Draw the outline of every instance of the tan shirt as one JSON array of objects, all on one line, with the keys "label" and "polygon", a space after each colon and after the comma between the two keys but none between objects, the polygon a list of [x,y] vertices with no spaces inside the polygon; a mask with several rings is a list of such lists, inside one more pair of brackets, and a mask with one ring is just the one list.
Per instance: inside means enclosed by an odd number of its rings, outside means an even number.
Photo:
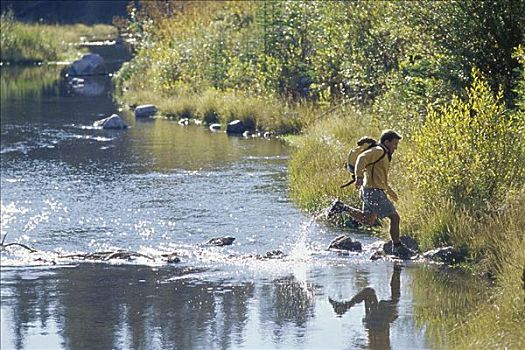
[{"label": "tan shirt", "polygon": [[[356,177],[361,178],[364,176],[363,188],[372,188],[381,189],[389,192],[393,190],[388,183],[388,175],[390,164],[390,160],[387,153],[383,156],[385,150],[380,146],[376,146],[362,153],[357,159],[355,170]],[[378,163],[372,164],[379,159]]]}]

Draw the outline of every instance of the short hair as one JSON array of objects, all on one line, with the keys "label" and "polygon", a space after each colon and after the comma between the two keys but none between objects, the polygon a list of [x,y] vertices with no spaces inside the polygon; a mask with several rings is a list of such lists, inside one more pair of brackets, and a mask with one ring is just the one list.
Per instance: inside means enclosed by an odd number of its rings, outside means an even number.
[{"label": "short hair", "polygon": [[383,143],[387,141],[391,141],[394,139],[402,140],[402,136],[397,132],[389,129],[390,130],[384,130],[381,135],[380,139],[380,143]]}]

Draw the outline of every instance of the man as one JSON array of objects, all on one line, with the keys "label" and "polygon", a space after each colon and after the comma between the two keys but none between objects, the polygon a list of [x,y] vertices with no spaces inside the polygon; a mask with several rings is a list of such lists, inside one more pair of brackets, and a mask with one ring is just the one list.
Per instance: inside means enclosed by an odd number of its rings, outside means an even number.
[{"label": "man", "polygon": [[393,204],[388,197],[393,201],[397,201],[398,197],[396,193],[391,187],[388,182],[388,173],[393,154],[397,148],[402,137],[395,130],[385,130],[380,137],[380,143],[376,146],[369,149],[360,154],[355,165],[355,173],[356,179],[355,183],[356,189],[360,190],[361,198],[363,202],[362,210],[351,207],[338,200],[334,201],[327,211],[327,215],[329,218],[335,214],[344,212],[348,212],[352,218],[363,224],[372,225],[378,217],[383,218],[388,217],[390,220],[390,234],[393,244],[393,254],[401,256],[410,256],[416,254],[400,242],[400,217]]}]

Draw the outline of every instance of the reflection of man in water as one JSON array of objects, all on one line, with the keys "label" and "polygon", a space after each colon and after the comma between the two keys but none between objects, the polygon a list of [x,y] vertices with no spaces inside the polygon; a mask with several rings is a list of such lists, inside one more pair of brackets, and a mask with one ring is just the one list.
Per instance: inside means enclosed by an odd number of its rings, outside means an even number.
[{"label": "reflection of man in water", "polygon": [[342,302],[338,302],[329,298],[329,301],[338,315],[341,316],[353,306],[363,301],[365,302],[365,316],[363,320],[365,327],[368,331],[369,339],[369,349],[390,349],[390,323],[394,321],[398,317],[397,306],[400,296],[400,276],[401,266],[394,264],[394,270],[392,275],[390,284],[391,290],[391,296],[390,300],[381,300],[379,303],[374,289],[370,287],[365,288],[348,301]]}]

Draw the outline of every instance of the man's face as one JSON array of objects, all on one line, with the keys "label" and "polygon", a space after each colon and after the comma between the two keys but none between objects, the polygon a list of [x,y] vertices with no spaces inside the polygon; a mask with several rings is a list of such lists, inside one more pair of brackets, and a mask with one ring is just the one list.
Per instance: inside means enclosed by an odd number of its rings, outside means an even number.
[{"label": "man's face", "polygon": [[395,139],[385,141],[385,146],[386,146],[392,155],[394,152],[397,148],[399,143],[399,139],[393,138]]}]

